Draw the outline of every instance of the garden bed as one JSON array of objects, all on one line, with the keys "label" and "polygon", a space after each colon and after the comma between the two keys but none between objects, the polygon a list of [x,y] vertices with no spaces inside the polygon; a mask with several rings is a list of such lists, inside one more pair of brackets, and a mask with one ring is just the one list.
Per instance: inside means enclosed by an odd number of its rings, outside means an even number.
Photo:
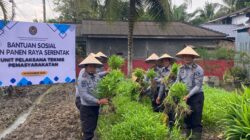
[{"label": "garden bed", "polygon": [[80,128],[79,113],[74,104],[74,95],[68,95],[74,93],[73,88],[74,90],[74,85],[55,85],[51,90],[42,100],[40,104],[36,105],[30,116],[27,119],[24,124],[23,124],[13,132],[5,137],[4,140],[18,140],[22,139],[29,140],[53,140],[57,139],[72,140],[79,140],[81,132],[80,133]]},{"label": "garden bed", "polygon": [[14,122],[18,115],[19,115],[30,107],[31,107],[33,103],[41,93],[45,92],[48,88],[48,86],[31,86],[29,87],[17,87],[16,89],[16,93],[11,96],[0,96],[0,132],[7,128],[9,126]]}]

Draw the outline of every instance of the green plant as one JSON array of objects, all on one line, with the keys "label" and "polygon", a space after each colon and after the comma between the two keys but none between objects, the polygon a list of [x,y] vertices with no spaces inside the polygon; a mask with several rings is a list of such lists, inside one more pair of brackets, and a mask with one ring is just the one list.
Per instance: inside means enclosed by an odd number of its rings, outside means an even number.
[{"label": "green plant", "polygon": [[229,104],[226,102],[231,99],[234,98],[234,92],[229,92],[223,89],[218,88],[214,88],[207,86],[209,85],[204,85],[203,88],[205,99],[203,109],[203,114],[202,121],[204,128],[205,129],[210,131],[211,132],[215,133],[222,132],[224,127],[223,121],[220,120],[226,116],[226,111],[228,110]]},{"label": "green plant", "polygon": [[248,88],[244,87],[244,92],[242,96],[236,95],[235,96],[233,99],[228,101],[229,106],[225,120],[224,118],[226,128],[225,135],[226,133],[227,140],[244,139],[246,140],[250,139],[250,88]]},{"label": "green plant", "polygon": [[115,55],[113,55],[109,58],[108,63],[109,67],[114,70],[116,69],[120,69],[124,63],[125,62],[123,58],[119,56]]},{"label": "green plant", "polygon": [[157,75],[157,73],[152,69],[151,69],[147,71],[146,76],[147,78],[151,80],[155,78]]},{"label": "green plant", "polygon": [[120,81],[121,82],[125,78],[123,73],[119,70],[112,70],[111,72],[102,79],[101,80],[97,85],[96,91],[98,96],[100,99],[103,98],[111,98],[116,95],[116,92],[115,92]]},{"label": "green plant", "polygon": [[174,63],[171,68],[170,73],[167,77],[164,77],[163,82],[164,83],[166,87],[170,88],[173,82],[175,82],[177,76],[178,70],[180,66],[179,64],[175,63]]},{"label": "green plant", "polygon": [[143,69],[137,68],[136,68],[133,73],[135,77],[136,75],[137,79],[139,79],[143,80],[144,78],[145,71]]},{"label": "green plant", "polygon": [[168,111],[173,111],[174,109],[177,119],[176,117],[177,122],[183,119],[186,113],[187,114],[191,112],[189,111],[191,111],[189,107],[183,99],[187,94],[188,93],[186,85],[183,83],[179,82],[174,84],[173,84],[170,89],[168,95],[164,100],[165,109],[164,111],[166,114],[170,112]]},{"label": "green plant", "polygon": [[215,58],[221,60],[221,59],[226,60],[233,60],[235,55],[235,51],[234,50],[221,47],[218,49],[216,49],[214,54]]}]

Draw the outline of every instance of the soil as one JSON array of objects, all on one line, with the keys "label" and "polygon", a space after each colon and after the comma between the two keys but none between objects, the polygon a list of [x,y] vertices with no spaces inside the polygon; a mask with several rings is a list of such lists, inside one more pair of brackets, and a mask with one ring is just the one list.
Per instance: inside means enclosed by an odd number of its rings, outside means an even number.
[{"label": "soil", "polygon": [[48,86],[31,86],[29,87],[16,87],[15,90],[14,94],[13,94],[10,96],[6,95],[4,96],[0,96],[0,132],[7,128],[9,126],[14,122],[18,115],[19,115],[23,112],[28,109],[40,94],[44,92],[48,89]]},{"label": "soil", "polygon": [[5,137],[3,140],[56,140],[60,139],[67,140],[79,140],[81,136],[80,122],[79,117],[79,112],[76,108],[74,102],[75,97],[74,96],[74,85],[57,85],[46,95],[45,95],[40,104],[36,105],[34,109],[31,114],[24,123],[13,132]]}]

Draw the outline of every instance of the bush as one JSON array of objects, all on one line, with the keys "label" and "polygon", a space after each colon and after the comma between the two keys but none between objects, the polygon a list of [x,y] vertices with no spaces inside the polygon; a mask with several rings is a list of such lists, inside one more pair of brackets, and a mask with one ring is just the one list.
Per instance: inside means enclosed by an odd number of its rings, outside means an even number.
[{"label": "bush", "polygon": [[124,63],[125,62],[123,58],[119,56],[113,55],[109,58],[108,63],[109,67],[114,70],[116,69],[120,69]]}]

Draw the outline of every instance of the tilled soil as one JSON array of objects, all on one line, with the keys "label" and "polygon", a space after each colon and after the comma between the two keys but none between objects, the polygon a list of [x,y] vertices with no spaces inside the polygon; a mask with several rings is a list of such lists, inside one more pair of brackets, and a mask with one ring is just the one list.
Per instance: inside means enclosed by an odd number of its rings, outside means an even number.
[{"label": "tilled soil", "polygon": [[[27,119],[24,124],[23,124],[13,132],[5,137],[4,140],[79,140],[80,138],[81,131],[80,129],[79,112],[76,108],[74,102],[74,90],[73,92],[74,86],[72,85],[58,85],[53,87],[52,91],[46,95],[42,100],[42,102],[35,107],[31,114]],[[71,93],[72,95],[68,95]]]},{"label": "tilled soil", "polygon": [[19,115],[23,112],[28,109],[40,94],[44,92],[48,89],[48,86],[32,86],[28,87],[18,87],[16,88],[16,92],[11,96],[0,96],[0,132],[7,128],[10,125],[14,122],[18,115]]}]

